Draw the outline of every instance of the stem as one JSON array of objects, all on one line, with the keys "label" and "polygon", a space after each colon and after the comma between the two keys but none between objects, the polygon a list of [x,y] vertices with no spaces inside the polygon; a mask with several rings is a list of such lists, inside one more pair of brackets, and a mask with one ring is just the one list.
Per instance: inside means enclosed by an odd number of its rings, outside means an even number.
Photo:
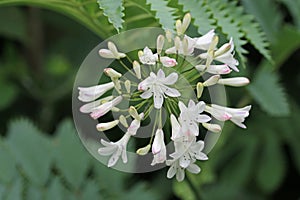
[{"label": "stem", "polygon": [[120,60],[118,60],[121,65],[134,76],[136,77],[136,74],[131,71],[125,64],[122,60],[118,59]]},{"label": "stem", "polygon": [[196,187],[193,183],[189,177],[190,176],[186,176],[185,178],[187,182],[194,194],[197,200],[201,200],[202,199],[199,193],[198,192],[198,191]]}]

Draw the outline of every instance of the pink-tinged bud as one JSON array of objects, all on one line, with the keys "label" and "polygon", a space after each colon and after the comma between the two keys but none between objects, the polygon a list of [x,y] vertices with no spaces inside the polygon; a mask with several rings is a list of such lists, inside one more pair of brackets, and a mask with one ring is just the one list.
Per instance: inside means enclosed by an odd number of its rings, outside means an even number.
[{"label": "pink-tinged bud", "polygon": [[202,72],[202,71],[206,70],[206,72],[213,74],[229,74],[232,70],[227,66],[229,65],[224,64],[222,65],[209,65],[206,69],[206,65],[196,65],[195,67],[198,71]]},{"label": "pink-tinged bud", "polygon": [[162,56],[164,57],[160,57],[160,62],[166,67],[172,67],[177,65],[177,61],[175,59],[167,57],[168,56]]},{"label": "pink-tinged bud", "polygon": [[202,123],[203,127],[204,127],[208,130],[212,132],[217,133],[221,132],[222,129],[221,129],[220,125],[216,124],[206,123]]},{"label": "pink-tinged bud", "polygon": [[104,123],[100,123],[96,125],[97,130],[100,131],[105,131],[111,129],[116,126],[119,122],[119,120],[115,120],[113,121]]},{"label": "pink-tinged bud", "polygon": [[119,96],[114,99],[103,104],[95,108],[91,114],[90,115],[93,119],[97,119],[102,116],[109,112],[110,110],[121,102],[123,98],[120,96]]},{"label": "pink-tinged bud", "polygon": [[232,78],[228,78],[220,79],[218,82],[218,84],[226,85],[230,86],[239,87],[244,86],[250,83],[249,79],[244,77],[236,77]]},{"label": "pink-tinged bud", "polygon": [[165,40],[163,35],[159,35],[157,38],[157,53],[160,54],[161,54],[164,44],[164,40]]},{"label": "pink-tinged bud", "polygon": [[206,87],[211,86],[216,84],[220,78],[220,75],[215,75],[213,76],[212,76],[203,83],[203,86]]}]

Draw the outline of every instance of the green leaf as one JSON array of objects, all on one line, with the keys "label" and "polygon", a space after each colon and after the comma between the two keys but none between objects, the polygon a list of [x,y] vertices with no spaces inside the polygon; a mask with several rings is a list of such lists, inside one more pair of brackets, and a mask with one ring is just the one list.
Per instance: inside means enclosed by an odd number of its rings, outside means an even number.
[{"label": "green leaf", "polygon": [[7,82],[0,81],[0,90],[4,95],[1,96],[0,101],[0,110],[2,110],[6,108],[11,105],[16,98],[17,96],[17,88],[13,85]]},{"label": "green leaf", "polygon": [[87,171],[90,166],[89,160],[91,155],[87,152],[84,148],[80,142],[76,132],[73,126],[73,123],[69,120],[64,120],[59,126],[56,131],[56,136],[54,140],[55,155],[56,166],[66,180],[70,184],[75,188],[78,189],[83,182],[87,174]]},{"label": "green leaf", "polygon": [[54,177],[51,182],[50,186],[47,189],[46,196],[46,200],[64,200],[65,198],[64,187],[61,183],[59,179],[60,178]]},{"label": "green leaf", "polygon": [[279,83],[278,76],[276,73],[271,71],[265,67],[260,68],[255,74],[255,76],[252,82],[247,88],[251,94],[254,99],[258,102],[262,109],[272,116],[285,116],[289,114],[289,107],[287,102],[287,98],[282,86]]},{"label": "green leaf", "polygon": [[280,39],[275,42],[272,46],[272,50],[275,66],[273,67],[277,68],[281,66],[291,55],[293,53],[300,47],[300,31],[293,27],[287,25],[282,28],[281,28],[279,33],[280,37]]},{"label": "green leaf", "polygon": [[194,193],[188,184],[186,180],[185,180],[181,182],[175,181],[173,183],[173,190],[175,194],[175,195],[181,199],[186,200],[196,200],[196,197]]},{"label": "green leaf", "polygon": [[278,0],[285,4],[285,6],[289,9],[290,13],[292,16],[295,24],[300,31],[300,0]]},{"label": "green leaf", "polygon": [[[103,15],[103,13],[98,7],[96,1],[72,0],[49,0],[45,1],[29,0],[0,0],[0,7],[3,6],[22,5],[39,6],[43,8],[47,8],[71,17],[82,24],[87,27],[99,36],[103,37],[107,37],[114,33],[114,27],[109,24],[107,20]],[[112,4],[116,1],[108,1]]]},{"label": "green leaf", "polygon": [[26,18],[22,12],[23,11],[19,8],[15,8],[11,7],[12,8],[1,8],[0,11],[0,35],[2,35],[6,37],[11,39],[15,39],[25,43],[27,38],[26,22],[25,20]]},{"label": "green leaf", "polygon": [[87,182],[86,180],[84,191],[83,189],[82,195],[82,199],[103,199],[103,196],[102,198],[99,192],[99,189],[98,185],[95,181],[89,180]]},{"label": "green leaf", "polygon": [[270,0],[257,1],[249,0],[242,0],[243,5],[245,9],[248,13],[252,14],[262,27],[267,36],[269,40],[274,41],[275,41],[277,36],[278,30],[280,30],[280,25],[282,21],[283,16],[282,18],[281,12],[278,10],[277,6],[276,1]]},{"label": "green leaf", "polygon": [[125,21],[121,18],[125,17],[123,11],[124,9],[122,0],[112,0],[114,1],[108,0],[97,0],[98,3],[100,7],[103,11],[103,14],[108,17],[108,21],[113,25],[118,32],[123,27],[122,24]]},{"label": "green leaf", "polygon": [[146,0],[146,4],[150,4],[151,8],[151,10],[156,12],[155,17],[159,22],[162,26],[163,29],[173,30],[175,26],[174,26],[176,18],[174,15],[175,11],[176,11],[175,9],[168,6],[168,1],[166,0]]},{"label": "green leaf", "polygon": [[39,200],[43,199],[43,197],[42,188],[39,188],[33,185],[30,185],[26,192],[26,199],[31,200]]},{"label": "green leaf", "polygon": [[9,191],[7,193],[5,200],[22,200],[22,190],[23,192],[22,182],[20,177],[18,177],[14,182],[11,187]]},{"label": "green leaf", "polygon": [[196,1],[198,0],[188,0],[190,1],[182,0],[178,0],[178,3],[183,6],[183,10],[186,12],[190,12],[192,17],[194,20],[193,24],[198,27],[198,32],[203,35],[204,34],[215,27],[214,22],[215,24],[215,19],[212,18],[212,14],[205,2],[204,0]]},{"label": "green leaf", "polygon": [[51,164],[52,160],[52,153],[49,141],[47,137],[43,134],[29,121],[24,119],[20,119],[10,123],[9,128],[7,142],[10,149],[14,158],[24,171],[28,178],[30,182],[39,185],[44,185],[49,177]]},{"label": "green leaf", "polygon": [[4,142],[1,141],[2,139],[0,138],[0,175],[0,181],[6,183],[7,183],[11,182],[16,173],[15,161],[9,150],[5,145]]},{"label": "green leaf", "polygon": [[256,178],[257,184],[261,189],[267,193],[270,193],[274,191],[279,187],[283,180],[285,173],[286,168],[285,167],[286,164],[284,160],[284,156],[282,151],[281,151],[279,138],[278,138],[272,130],[271,133],[268,129],[264,131],[264,135],[265,139],[263,143],[260,159],[258,161],[256,170],[257,174]]}]

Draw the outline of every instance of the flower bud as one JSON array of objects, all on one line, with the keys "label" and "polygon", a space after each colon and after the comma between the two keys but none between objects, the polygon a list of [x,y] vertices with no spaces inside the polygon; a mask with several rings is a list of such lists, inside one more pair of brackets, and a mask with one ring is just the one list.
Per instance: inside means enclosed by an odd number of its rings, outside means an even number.
[{"label": "flower bud", "polygon": [[230,51],[232,45],[230,44],[232,43],[227,43],[223,45],[216,51],[215,52],[215,57],[217,57],[224,54],[229,51]]},{"label": "flower bud", "polygon": [[206,87],[211,86],[216,84],[220,78],[220,75],[215,75],[213,76],[212,76],[203,83],[203,86]]},{"label": "flower bud", "polygon": [[203,84],[204,83],[198,82],[196,88],[197,92],[197,96],[198,100],[202,95],[204,87]]},{"label": "flower bud", "polygon": [[120,110],[120,109],[116,107],[112,107],[111,111],[114,112],[119,112]]},{"label": "flower bud", "polygon": [[129,93],[130,93],[131,86],[131,82],[128,80],[126,80],[124,84],[125,84],[126,91]]},{"label": "flower bud", "polygon": [[146,155],[149,151],[151,147],[151,146],[149,143],[147,146],[140,148],[135,152],[139,155]]},{"label": "flower bud", "polygon": [[120,115],[119,118],[120,123],[126,128],[128,128],[128,124],[126,118],[125,119],[124,115]]},{"label": "flower bud", "polygon": [[141,69],[140,65],[137,61],[133,61],[133,69],[138,79],[141,79]]},{"label": "flower bud", "polygon": [[129,113],[134,119],[141,120],[141,118],[138,113],[135,107],[134,106],[130,106],[129,109],[128,113],[129,111]]},{"label": "flower bud", "polygon": [[171,31],[170,30],[166,30],[165,34],[168,42],[170,43],[172,40],[173,35]]},{"label": "flower bud", "polygon": [[182,34],[184,34],[190,24],[191,20],[191,16],[190,13],[189,13],[185,14],[185,15],[183,19],[182,25],[181,26],[181,30]]},{"label": "flower bud", "polygon": [[183,53],[184,55],[188,55],[189,54],[188,39],[185,37],[182,42]]},{"label": "flower bud", "polygon": [[244,77],[236,77],[232,78],[228,78],[220,79],[218,80],[218,84],[226,85],[230,86],[239,87],[244,86],[250,83],[249,79]]},{"label": "flower bud", "polygon": [[202,123],[203,127],[204,127],[208,130],[215,133],[219,133],[222,129],[221,128],[218,124],[204,123]]},{"label": "flower bud", "polygon": [[111,129],[116,126],[119,122],[119,120],[115,120],[113,121],[104,123],[100,123],[96,125],[97,130],[100,131],[105,131]]},{"label": "flower bud", "polygon": [[159,35],[157,38],[157,53],[160,54],[161,54],[164,44],[164,41],[165,39],[163,35]]},{"label": "flower bud", "polygon": [[182,35],[182,30],[181,32],[182,26],[181,20],[177,20],[175,25],[177,33],[179,36]]},{"label": "flower bud", "polygon": [[119,53],[117,48],[114,43],[109,41],[108,44],[108,48],[116,59],[118,59],[122,58],[126,56],[124,53]]},{"label": "flower bud", "polygon": [[123,75],[122,74],[111,68],[105,68],[104,71],[105,74],[111,78],[119,78]]}]

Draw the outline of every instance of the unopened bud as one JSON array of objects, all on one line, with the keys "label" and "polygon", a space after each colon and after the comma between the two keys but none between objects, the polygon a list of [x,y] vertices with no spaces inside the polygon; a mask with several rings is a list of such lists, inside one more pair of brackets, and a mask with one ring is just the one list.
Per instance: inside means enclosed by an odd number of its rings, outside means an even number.
[{"label": "unopened bud", "polygon": [[126,118],[125,119],[124,115],[120,115],[119,118],[120,123],[126,128],[128,128],[128,124]]},{"label": "unopened bud", "polygon": [[206,87],[211,86],[216,84],[220,78],[220,75],[215,75],[213,76],[212,76],[203,83],[203,86]]},{"label": "unopened bud", "polygon": [[216,124],[204,123],[202,123],[203,127],[204,127],[208,130],[215,133],[219,133],[222,129],[221,129],[220,125]]},{"label": "unopened bud", "polygon": [[177,33],[179,36],[182,35],[182,30],[181,32],[182,26],[181,20],[177,20],[175,25]]},{"label": "unopened bud", "polygon": [[134,119],[141,120],[141,118],[138,113],[135,107],[134,106],[130,106],[129,109],[129,113]]},{"label": "unopened bud", "polygon": [[239,87],[244,86],[250,83],[249,79],[244,77],[236,77],[232,78],[228,78],[220,79],[218,82],[218,84],[226,85],[230,86]]},{"label": "unopened bud", "polygon": [[166,30],[165,34],[168,42],[170,43],[172,40],[173,35],[171,31],[170,30]]},{"label": "unopened bud", "polygon": [[174,44],[175,46],[176,52],[178,52],[180,48],[180,44],[181,42],[179,37],[177,35],[174,40]]},{"label": "unopened bud", "polygon": [[202,96],[203,90],[204,88],[203,83],[199,82],[198,81],[196,88],[197,93],[197,97],[198,99]]},{"label": "unopened bud", "polygon": [[138,79],[141,79],[141,69],[140,65],[137,61],[133,61],[133,69]]},{"label": "unopened bud", "polygon": [[116,107],[112,107],[111,111],[114,112],[119,112],[120,110],[120,109]]},{"label": "unopened bud", "polygon": [[123,75],[122,74],[111,68],[105,68],[104,71],[105,74],[111,78],[119,78]]},{"label": "unopened bud", "polygon": [[189,51],[188,46],[188,39],[186,38],[184,38],[182,42],[183,53],[184,55],[188,55]]},{"label": "unopened bud", "polygon": [[164,44],[164,41],[165,39],[163,35],[159,35],[157,38],[157,53],[160,54],[161,54]]},{"label": "unopened bud", "polygon": [[125,86],[127,93],[130,93],[131,86],[131,82],[128,80],[126,80],[124,84],[125,84]]},{"label": "unopened bud", "polygon": [[135,152],[139,155],[146,155],[149,151],[151,147],[151,146],[149,143],[148,145],[142,148],[140,148]]},{"label": "unopened bud", "polygon": [[116,126],[119,122],[119,120],[115,120],[113,121],[104,123],[100,123],[96,125],[97,130],[100,131],[105,131],[111,129]]},{"label": "unopened bud", "polygon": [[185,15],[182,22],[181,29],[182,34],[184,34],[190,24],[191,20],[191,16],[190,13],[189,13],[185,14]]}]

